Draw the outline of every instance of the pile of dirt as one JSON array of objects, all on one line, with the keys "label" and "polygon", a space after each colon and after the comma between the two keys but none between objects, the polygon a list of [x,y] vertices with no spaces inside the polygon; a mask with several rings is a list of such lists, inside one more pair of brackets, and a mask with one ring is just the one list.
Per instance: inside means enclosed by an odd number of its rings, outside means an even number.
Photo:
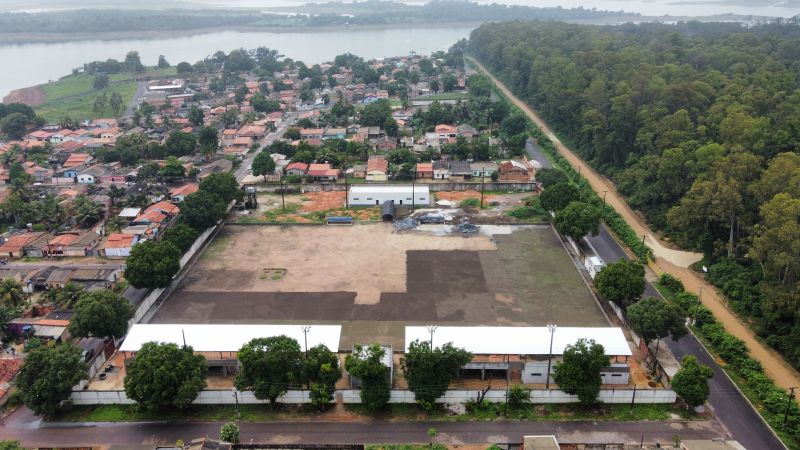
[{"label": "pile of dirt", "polygon": [[7,104],[10,103],[23,103],[32,106],[41,105],[45,100],[45,92],[38,86],[33,86],[12,91],[7,96],[3,98],[3,103]]},{"label": "pile of dirt", "polygon": [[[435,195],[437,200],[446,200],[451,202],[456,206],[463,200],[474,198],[479,200],[481,197],[480,191],[470,190],[465,191],[448,191],[436,192]],[[484,194],[484,202],[488,204],[495,196]]]}]

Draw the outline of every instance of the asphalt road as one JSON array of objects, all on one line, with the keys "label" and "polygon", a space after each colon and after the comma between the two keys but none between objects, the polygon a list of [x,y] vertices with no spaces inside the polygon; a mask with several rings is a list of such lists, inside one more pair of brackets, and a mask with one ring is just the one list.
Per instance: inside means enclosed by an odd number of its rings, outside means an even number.
[{"label": "asphalt road", "polygon": [[543,153],[536,143],[530,137],[526,142],[526,149],[531,157],[536,160],[542,164],[542,168],[553,168],[552,164]]},{"label": "asphalt road", "polygon": [[147,83],[143,81],[139,81],[137,84],[137,90],[131,100],[127,106],[122,118],[127,119],[133,117],[135,109],[139,104],[139,100],[145,96],[145,90]]},{"label": "asphalt road", "polygon": [[[684,439],[711,439],[724,435],[724,429],[715,421],[688,422],[679,420],[646,422],[572,422],[563,421],[549,422],[500,421],[486,422],[392,422],[379,420],[362,422],[322,422],[311,419],[305,422],[240,423],[241,443],[300,444],[421,443],[431,442],[427,431],[434,427],[438,433],[435,441],[454,444],[519,443],[524,435],[553,434],[562,442],[575,443],[607,442],[637,444],[643,439],[645,443],[671,443],[673,435]],[[173,444],[178,438],[186,441],[204,436],[217,437],[222,422],[160,423],[101,423],[89,425],[79,424],[43,424],[24,407],[2,421],[0,428],[0,439],[19,439],[26,447],[155,444]]]},{"label": "asphalt road", "polygon": [[[710,381],[711,394],[708,403],[722,424],[734,438],[749,450],[772,450],[785,448],[776,437],[743,395],[739,393],[735,385],[693,335],[691,334],[676,342],[670,339],[664,341],[678,360],[682,359],[684,355],[695,355],[700,363],[710,366],[714,371],[714,376]],[[611,263],[623,258],[628,259],[628,256],[603,225],[598,236],[586,236],[598,254],[606,263]],[[645,295],[661,297],[652,284],[647,281]]]},{"label": "asphalt road", "polygon": [[251,173],[250,167],[255,156],[264,148],[270,145],[278,139],[282,137],[288,127],[293,124],[297,114],[292,112],[286,114],[286,116],[282,123],[274,132],[270,133],[265,137],[259,150],[250,152],[240,166],[235,172],[236,180],[241,183],[245,176]]}]

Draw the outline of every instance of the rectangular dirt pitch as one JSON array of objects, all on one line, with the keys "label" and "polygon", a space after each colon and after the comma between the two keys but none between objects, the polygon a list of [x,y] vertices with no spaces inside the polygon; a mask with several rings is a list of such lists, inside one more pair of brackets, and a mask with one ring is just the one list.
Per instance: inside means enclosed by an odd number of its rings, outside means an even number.
[{"label": "rectangular dirt pitch", "polygon": [[391,224],[344,226],[227,226],[206,251],[184,280],[183,284],[162,306],[153,319],[152,323],[336,323],[344,325],[341,349],[349,349],[353,343],[372,342],[375,338],[398,347],[403,345],[403,324],[543,326],[549,322],[564,326],[608,326],[607,321],[553,231],[547,226],[524,227],[491,236],[441,236],[423,232],[395,233]]}]

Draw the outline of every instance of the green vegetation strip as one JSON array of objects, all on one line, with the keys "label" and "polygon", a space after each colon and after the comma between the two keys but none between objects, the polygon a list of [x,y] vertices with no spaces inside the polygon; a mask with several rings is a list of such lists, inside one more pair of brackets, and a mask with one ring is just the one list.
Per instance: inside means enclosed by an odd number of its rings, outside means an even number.
[{"label": "green vegetation strip", "polygon": [[[558,152],[552,142],[521,109],[508,99],[504,93],[489,79],[495,93],[500,99],[508,104],[511,109],[524,117],[527,121],[530,135],[537,140],[539,146],[553,165],[566,173],[569,179],[577,184],[585,201],[599,207],[603,207],[603,200],[591,187],[588,181],[576,171],[572,167],[563,155]],[[644,253],[649,258],[653,257],[652,249],[642,244],[641,239],[620,215],[612,207],[604,207],[605,223],[621,241],[633,251],[640,259]],[[481,71],[471,60],[466,59],[467,63],[478,71]]]}]

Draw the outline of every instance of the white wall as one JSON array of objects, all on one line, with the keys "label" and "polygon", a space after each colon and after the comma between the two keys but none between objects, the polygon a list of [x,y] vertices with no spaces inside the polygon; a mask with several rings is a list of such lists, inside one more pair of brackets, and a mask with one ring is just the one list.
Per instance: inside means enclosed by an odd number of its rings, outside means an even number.
[{"label": "white wall", "polygon": [[407,192],[384,192],[382,191],[376,192],[352,191],[348,192],[348,201],[351,206],[372,206],[381,205],[386,201],[393,200],[396,206],[403,205],[430,205],[430,195],[428,190],[418,189],[414,193],[414,201],[411,200],[412,196],[411,191]]},{"label": "white wall", "polygon": [[[127,398],[124,391],[93,391],[84,390],[72,392],[71,401],[77,405],[116,404],[129,404],[134,402]],[[677,397],[674,391],[666,389],[643,389],[636,391],[635,403],[640,404],[660,403],[665,404],[675,403]],[[532,403],[578,403],[577,396],[570,395],[558,390],[533,390],[531,394]],[[193,404],[235,404],[234,390],[203,390]],[[630,404],[635,391],[627,389],[609,389],[601,390],[599,398],[600,402]],[[448,390],[444,396],[437,400],[438,403],[462,403],[477,399],[479,390]],[[303,390],[291,390],[278,399],[278,403],[310,403],[309,391]],[[390,403],[415,403],[414,394],[409,390],[391,390]],[[341,396],[343,402],[347,404],[361,403],[360,390],[337,390],[334,397]],[[507,392],[503,389],[493,389],[486,394],[485,401],[496,403],[505,402]],[[256,399],[251,391],[237,393],[239,404],[262,404],[267,402]]]}]

